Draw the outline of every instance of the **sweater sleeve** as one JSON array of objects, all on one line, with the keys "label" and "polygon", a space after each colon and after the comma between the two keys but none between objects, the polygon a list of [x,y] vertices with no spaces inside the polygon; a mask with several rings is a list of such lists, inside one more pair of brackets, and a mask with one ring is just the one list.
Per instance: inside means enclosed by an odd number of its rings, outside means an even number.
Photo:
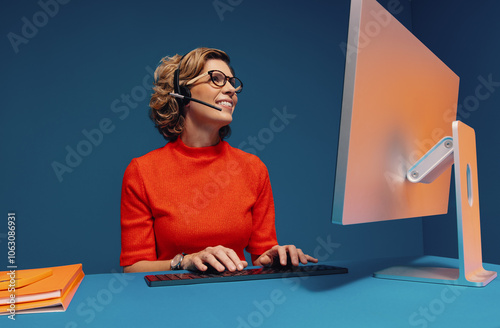
[{"label": "sweater sleeve", "polygon": [[141,260],[157,260],[155,238],[153,226],[154,221],[146,194],[143,179],[136,159],[134,159],[127,168],[125,172],[122,185],[121,204],[121,247],[120,266],[126,266],[131,265]]},{"label": "sweater sleeve", "polygon": [[269,249],[278,244],[276,235],[275,224],[275,211],[271,185],[267,169],[262,162],[263,168],[261,172],[261,179],[260,177],[261,187],[260,192],[254,205],[252,208],[252,232],[249,243],[246,249],[251,255],[260,255]]}]

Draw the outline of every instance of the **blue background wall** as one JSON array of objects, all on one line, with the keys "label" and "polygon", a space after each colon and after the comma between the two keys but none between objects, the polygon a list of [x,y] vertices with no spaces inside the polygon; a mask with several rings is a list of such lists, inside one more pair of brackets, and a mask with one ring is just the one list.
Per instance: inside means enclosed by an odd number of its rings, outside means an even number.
[{"label": "blue background wall", "polygon": [[[107,3],[72,1],[45,9],[36,1],[4,4],[1,16],[1,68],[0,129],[1,151],[0,248],[6,246],[7,213],[15,210],[17,223],[17,262],[20,268],[82,263],[86,273],[119,271],[120,231],[119,214],[121,179],[130,160],[164,145],[165,141],[154,128],[147,115],[152,72],[161,57],[186,52],[198,46],[218,47],[229,53],[237,74],[245,83],[232,124],[233,134],[228,140],[233,146],[248,150],[248,138],[256,137],[260,145],[255,151],[268,167],[275,197],[278,238],[281,244],[293,243],[326,260],[357,259],[424,254],[453,255],[456,236],[446,231],[455,229],[453,213],[430,221],[418,219],[351,226],[336,226],[330,222],[345,57],[340,46],[347,36],[349,1],[250,1],[246,0],[194,1],[122,1],[117,7]],[[495,58],[500,50],[492,44],[493,7],[499,7],[492,1],[482,1],[483,7],[475,12],[474,21],[468,21],[468,7],[478,7],[472,1],[452,14],[458,23],[443,21],[453,3],[445,1],[437,7],[433,2],[389,0],[398,10],[396,15],[409,29],[413,26],[418,36],[462,77],[462,98],[474,91],[478,75],[498,77]],[[485,260],[500,263],[493,240],[500,232],[500,227],[494,216],[496,188],[491,147],[498,147],[499,137],[487,131],[493,126],[494,106],[500,102],[497,91],[464,121],[478,130],[481,200],[483,219]],[[284,111],[293,116],[282,131],[269,133],[271,119]],[[53,168],[55,161],[71,170],[58,177]],[[92,143],[86,135],[98,135],[95,129],[106,130]],[[6,266],[6,251],[0,258],[1,268]],[[78,150],[86,155],[78,157],[72,153]]]}]

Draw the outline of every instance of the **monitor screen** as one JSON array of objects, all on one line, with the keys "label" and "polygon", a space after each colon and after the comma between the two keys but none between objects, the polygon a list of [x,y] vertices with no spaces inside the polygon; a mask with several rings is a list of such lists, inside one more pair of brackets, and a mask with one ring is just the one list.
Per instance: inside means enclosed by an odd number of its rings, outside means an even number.
[{"label": "monitor screen", "polygon": [[407,170],[441,139],[452,134],[452,123],[456,118],[459,83],[459,77],[397,20],[375,0],[352,0],[350,15],[340,129],[332,215],[332,222],[345,225],[443,214],[447,213],[451,176],[451,166],[432,183],[411,183],[406,177]]}]

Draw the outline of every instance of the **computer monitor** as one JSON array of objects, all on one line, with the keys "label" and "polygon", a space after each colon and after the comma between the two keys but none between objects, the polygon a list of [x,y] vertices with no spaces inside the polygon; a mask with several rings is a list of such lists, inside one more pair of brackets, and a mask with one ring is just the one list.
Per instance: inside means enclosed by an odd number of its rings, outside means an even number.
[{"label": "computer monitor", "polygon": [[[461,195],[465,192],[465,200],[477,198],[477,180],[474,131],[460,122],[455,122],[460,78],[383,7],[375,0],[351,0],[351,6],[348,37],[346,48],[346,63],[332,215],[332,222],[345,225],[436,215],[447,213],[451,176],[451,166],[455,162],[459,235],[459,269],[451,270],[444,268],[412,268],[404,267],[392,268],[376,274],[376,277],[477,286],[484,286],[495,277],[496,273],[482,269],[479,223],[479,206],[478,199],[466,208]],[[471,232],[469,237],[463,232],[464,228]],[[463,163],[458,170],[460,162],[459,152]]]}]

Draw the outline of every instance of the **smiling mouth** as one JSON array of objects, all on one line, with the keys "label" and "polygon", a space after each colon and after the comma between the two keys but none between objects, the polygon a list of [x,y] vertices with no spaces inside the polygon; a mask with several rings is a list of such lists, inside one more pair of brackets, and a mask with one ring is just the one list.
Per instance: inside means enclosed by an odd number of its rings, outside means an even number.
[{"label": "smiling mouth", "polygon": [[233,106],[232,102],[226,101],[219,101],[215,104],[230,108],[234,107]]}]

